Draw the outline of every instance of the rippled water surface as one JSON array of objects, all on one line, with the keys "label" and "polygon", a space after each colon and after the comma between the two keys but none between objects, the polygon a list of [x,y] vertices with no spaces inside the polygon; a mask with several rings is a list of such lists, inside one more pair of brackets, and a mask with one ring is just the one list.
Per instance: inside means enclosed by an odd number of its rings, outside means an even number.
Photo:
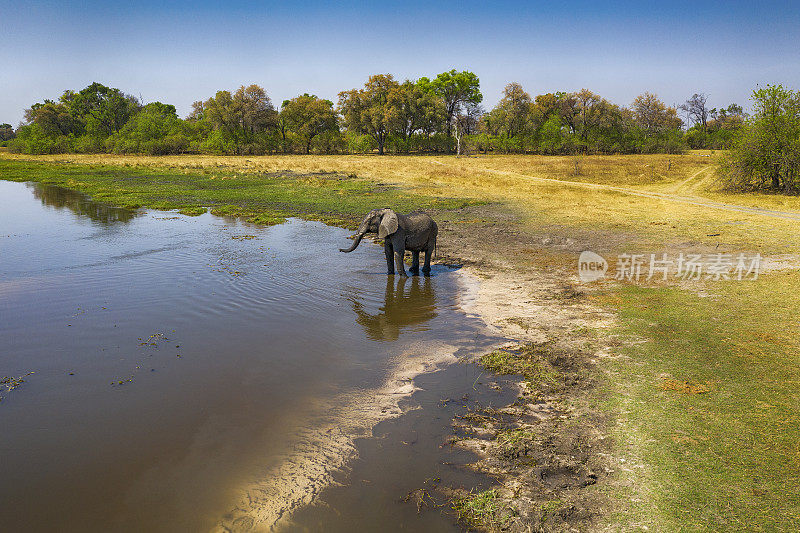
[{"label": "rippled water surface", "polygon": [[[398,392],[431,361],[443,360],[486,343],[476,323],[458,310],[460,284],[457,272],[437,266],[432,277],[401,280],[386,276],[382,249],[365,243],[353,254],[338,253],[349,232],[298,219],[267,229],[209,215],[193,218],[162,212],[134,212],[104,207],[63,189],[0,181],[0,376],[25,379],[16,388],[0,385],[0,531],[198,531],[268,527],[298,508],[302,521],[288,527],[318,529],[324,520],[331,531],[357,525],[388,530],[418,528],[415,508],[399,503],[397,482],[380,481],[382,463],[401,474],[443,462],[431,451],[423,458],[403,457],[387,443],[388,458],[374,445],[353,439],[372,436],[372,428],[410,400]],[[431,404],[478,376],[451,367],[449,379],[429,382],[424,402]],[[421,430],[433,450],[450,415],[442,412],[438,423],[410,421],[395,433]],[[447,517],[425,517],[426,528],[446,530],[453,527]],[[374,477],[381,490],[365,490],[352,476]],[[319,494],[332,503],[313,512],[304,507]],[[340,482],[338,492],[325,489],[333,479]]]}]

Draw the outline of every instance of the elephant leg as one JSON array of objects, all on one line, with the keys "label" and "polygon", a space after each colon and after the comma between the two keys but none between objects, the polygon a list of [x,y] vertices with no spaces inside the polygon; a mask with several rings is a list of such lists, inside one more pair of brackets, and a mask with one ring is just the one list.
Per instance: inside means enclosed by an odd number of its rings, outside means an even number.
[{"label": "elephant leg", "polygon": [[412,265],[408,272],[415,274],[419,273],[419,258],[420,252],[418,251],[413,251],[412,254]]},{"label": "elephant leg", "polygon": [[424,265],[422,269],[422,272],[427,274],[431,271],[430,262],[432,254],[432,250],[429,248],[425,250],[424,263]]},{"label": "elephant leg", "polygon": [[387,265],[388,274],[391,275],[395,273],[394,266],[394,253],[392,244],[386,241],[385,246],[385,254]]},{"label": "elephant leg", "polygon": [[394,250],[395,267],[397,272],[400,276],[407,277],[408,275],[405,270],[404,259],[405,249],[397,247]]}]

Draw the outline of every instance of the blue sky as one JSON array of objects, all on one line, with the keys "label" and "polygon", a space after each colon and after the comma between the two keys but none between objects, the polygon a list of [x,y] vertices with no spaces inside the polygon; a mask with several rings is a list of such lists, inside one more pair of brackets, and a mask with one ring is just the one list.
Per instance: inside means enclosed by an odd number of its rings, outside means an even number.
[{"label": "blue sky", "polygon": [[0,122],[19,123],[25,108],[46,98],[57,98],[65,88],[81,89],[95,80],[143,98],[145,102],[158,100],[176,105],[181,115],[187,114],[193,101],[207,98],[220,89],[234,89],[243,84],[262,84],[276,104],[306,91],[335,100],[339,91],[363,85],[369,74],[390,72],[400,79],[430,76],[452,68],[473,70],[480,78],[486,108],[495,105],[506,82],[517,81],[532,95],[559,90],[574,91],[586,87],[623,106],[645,90],[657,93],[668,104],[680,103],[695,92],[706,92],[713,108],[735,102],[745,105],[755,84],[780,83],[800,90],[800,2],[668,2],[531,1],[453,2],[195,2],[25,2],[0,0]]}]

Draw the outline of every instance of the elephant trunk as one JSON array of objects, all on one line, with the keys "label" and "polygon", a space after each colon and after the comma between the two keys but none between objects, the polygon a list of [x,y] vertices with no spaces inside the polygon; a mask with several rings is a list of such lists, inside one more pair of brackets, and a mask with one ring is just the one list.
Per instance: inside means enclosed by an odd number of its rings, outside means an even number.
[{"label": "elephant trunk", "polygon": [[345,249],[343,248],[339,250],[342,252],[347,253],[351,252],[356,249],[364,235],[364,233],[360,232],[356,234],[355,238],[352,244],[349,248]]}]

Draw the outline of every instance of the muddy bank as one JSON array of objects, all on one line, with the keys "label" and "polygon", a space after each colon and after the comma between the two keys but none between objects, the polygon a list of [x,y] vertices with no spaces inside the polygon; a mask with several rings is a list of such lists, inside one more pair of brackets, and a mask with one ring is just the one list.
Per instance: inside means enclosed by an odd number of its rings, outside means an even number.
[{"label": "muddy bank", "polygon": [[479,363],[492,373],[516,375],[517,400],[501,408],[479,409],[454,419],[452,445],[470,450],[481,457],[472,467],[497,479],[497,485],[485,491],[455,492],[450,497],[463,525],[470,528],[517,531],[553,531],[584,530],[599,527],[611,504],[603,494],[613,472],[610,439],[606,436],[609,422],[596,406],[598,378],[597,362],[610,353],[610,341],[601,333],[612,325],[612,317],[589,302],[573,268],[582,243],[558,233],[537,233],[524,226],[514,212],[501,206],[469,207],[453,214],[440,214],[441,248],[444,259],[465,264],[461,274],[478,281],[464,300],[464,311],[481,319],[491,331],[511,341],[482,356]]}]

